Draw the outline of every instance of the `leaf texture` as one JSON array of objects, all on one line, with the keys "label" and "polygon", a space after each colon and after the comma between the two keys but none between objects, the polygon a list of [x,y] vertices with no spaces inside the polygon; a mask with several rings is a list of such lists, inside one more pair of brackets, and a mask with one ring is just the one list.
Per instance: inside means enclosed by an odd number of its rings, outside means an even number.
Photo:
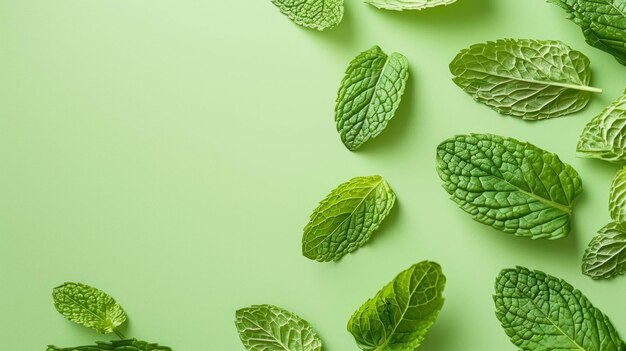
[{"label": "leaf texture", "polygon": [[400,103],[406,84],[409,75],[407,59],[402,54],[392,53],[389,57],[377,45],[355,57],[350,64],[341,83],[336,101],[335,116],[336,126],[342,141],[349,150],[355,150],[364,144],[368,140],[377,136],[385,129],[388,123],[393,117]]},{"label": "leaf texture", "polygon": [[581,27],[587,43],[614,56],[621,64],[626,65],[626,0],[547,0],[550,2],[558,5],[566,10],[570,19]]},{"label": "leaf texture", "polygon": [[587,105],[592,92],[602,91],[588,86],[591,77],[588,58],[580,52],[573,50],[559,41],[526,40],[504,39],[491,42],[476,44],[461,51],[450,64],[450,70],[454,77],[453,81],[477,101],[488,106],[501,114],[513,116],[528,120],[538,120],[557,117],[578,111]]},{"label": "leaf texture", "polygon": [[66,348],[61,348],[54,346],[48,346],[47,351],[171,351],[171,348],[164,346],[159,346],[158,344],[145,342],[135,339],[127,339],[123,340],[116,340],[109,342],[96,342],[96,345],[81,346]]},{"label": "leaf texture", "polygon": [[428,8],[439,6],[452,4],[458,0],[366,0],[365,2],[374,6],[381,9],[401,11],[406,10],[422,10]]},{"label": "leaf texture", "polygon": [[570,219],[573,201],[582,191],[582,182],[577,172],[570,166],[562,162],[556,155],[516,139],[487,134],[472,134],[453,137],[441,143],[437,149],[437,170],[444,183],[443,187],[451,195],[451,199],[478,222],[489,225],[504,232],[534,239],[540,238],[557,239],[566,236],[570,231]]},{"label": "leaf texture", "polygon": [[615,177],[614,177],[610,191],[609,200],[609,207],[611,218],[615,221],[622,223],[626,223],[626,166],[618,171]]},{"label": "leaf texture", "polygon": [[423,261],[400,273],[371,299],[364,303],[352,316],[348,324],[348,330],[354,337],[360,349],[367,351],[411,351],[420,346],[428,330],[435,322],[444,302],[443,293],[446,279],[437,263],[427,261]]},{"label": "leaf texture", "polygon": [[594,237],[587,248],[583,257],[583,264],[582,269],[584,274],[596,279],[608,279],[624,273],[626,270],[626,228],[624,224],[617,222],[611,222],[600,230],[597,236]]},{"label": "leaf texture", "polygon": [[622,162],[626,161],[626,91],[625,94],[615,101],[587,124],[579,139],[577,147],[577,155],[581,157],[602,159],[607,161],[616,162]]},{"label": "leaf texture", "polygon": [[113,332],[115,328],[122,324],[126,321],[126,316],[122,308],[112,297],[97,289],[81,283],[66,283],[53,289],[53,298],[55,307],[62,316],[69,320],[93,329],[103,334]]},{"label": "leaf texture", "polygon": [[297,24],[306,27],[322,31],[326,29],[331,28],[339,24],[343,18],[344,8],[344,0],[272,0],[272,3],[278,7],[280,11]]},{"label": "leaf texture", "polygon": [[321,351],[321,341],[318,335],[312,328],[309,323],[293,313],[272,305],[255,305],[250,307],[241,309],[236,312],[236,319],[235,323],[242,342],[247,349],[251,351]]},{"label": "leaf texture", "polygon": [[625,351],[626,347],[606,315],[592,305],[590,301],[580,292],[564,281],[539,271],[532,271],[522,267],[503,270],[497,277],[495,287],[496,293],[494,297],[496,308],[496,314],[511,342],[522,350],[537,351],[559,350],[598,351]]},{"label": "leaf texture", "polygon": [[335,261],[363,246],[389,213],[395,202],[396,197],[389,185],[382,177],[375,175],[364,177],[356,177],[340,185],[335,189],[319,204],[310,217],[310,222],[305,226],[302,242],[303,256],[319,261]]}]

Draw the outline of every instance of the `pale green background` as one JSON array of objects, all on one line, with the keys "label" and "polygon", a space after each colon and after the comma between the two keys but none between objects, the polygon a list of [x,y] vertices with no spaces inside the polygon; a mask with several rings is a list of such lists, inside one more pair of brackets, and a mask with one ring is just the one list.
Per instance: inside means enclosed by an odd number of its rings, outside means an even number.
[{"label": "pale green background", "polygon": [[[541,0],[461,0],[452,6],[415,13],[384,12],[356,0],[347,0],[345,18],[338,28],[320,33],[295,26],[267,0],[0,0],[0,333],[5,350],[43,350],[46,343],[68,346],[109,338],[63,320],[52,307],[50,290],[64,281],[79,281],[100,287],[116,297],[130,315],[126,334],[170,345],[176,350],[243,350],[233,324],[235,309],[252,304],[272,303],[294,311],[311,322],[322,337],[326,351],[358,350],[345,325],[353,311],[400,271],[424,258],[440,262],[448,279],[445,306],[420,351],[514,350],[494,316],[493,281],[500,269],[522,264],[566,279],[586,293],[626,337],[626,276],[607,282],[595,282],[580,273],[581,256],[589,240],[609,219],[607,207],[608,188],[618,166],[574,157],[575,143],[585,123],[624,91],[626,69],[610,56],[585,44],[579,28],[566,19],[562,10]],[[435,146],[449,136],[470,132],[490,132],[523,139],[557,153],[580,172],[586,190],[576,203],[573,236],[554,242],[517,239],[475,222],[449,200],[434,169]],[[594,85],[605,89],[581,113],[536,124],[501,116],[470,98],[451,82],[448,64],[458,51],[470,44],[503,37],[560,39],[591,57]],[[335,130],[333,113],[336,90],[349,60],[374,44],[407,55],[412,74],[402,105],[387,131],[354,154],[343,147]],[[369,244],[337,263],[317,263],[301,256],[301,232],[313,208],[332,188],[355,175],[384,175],[398,195],[397,206]]]}]

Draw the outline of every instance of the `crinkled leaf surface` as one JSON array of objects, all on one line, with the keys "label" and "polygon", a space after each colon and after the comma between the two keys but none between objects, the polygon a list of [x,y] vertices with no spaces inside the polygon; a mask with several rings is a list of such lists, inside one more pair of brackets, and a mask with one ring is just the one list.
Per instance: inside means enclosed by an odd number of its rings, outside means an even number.
[{"label": "crinkled leaf surface", "polygon": [[461,51],[450,64],[450,71],[454,76],[453,81],[477,101],[483,103],[502,114],[514,116],[529,120],[538,120],[556,117],[576,112],[587,105],[592,92],[602,91],[588,86],[591,77],[588,58],[580,52],[573,50],[560,41],[515,39],[504,39],[491,42],[476,44]]},{"label": "crinkled leaf surface", "polygon": [[446,279],[437,263],[427,261],[423,261],[400,273],[371,299],[364,303],[352,316],[348,324],[348,330],[354,337],[360,349],[367,351],[412,351],[421,344],[428,330],[435,322],[444,302],[443,293]]},{"label": "crinkled leaf surface", "polygon": [[615,101],[587,124],[579,139],[577,147],[577,154],[581,157],[602,159],[607,161],[618,162],[622,162],[626,161],[626,93]]},{"label": "crinkled leaf surface", "polygon": [[327,261],[338,260],[345,255],[361,247],[369,240],[372,233],[378,228],[393,206],[396,196],[387,183],[380,175],[362,177],[356,177],[340,185],[335,189],[319,204],[310,217],[310,222],[305,226],[302,242],[303,256],[320,261]]},{"label": "crinkled leaf surface", "polygon": [[615,221],[622,223],[626,223],[626,166],[618,171],[614,179],[610,190],[609,201],[609,206],[611,218]]},{"label": "crinkled leaf surface", "polygon": [[384,53],[377,45],[358,55],[350,64],[341,83],[336,102],[335,115],[336,126],[342,141],[348,149],[355,150],[371,138],[378,136],[385,128],[394,115],[404,92],[409,73],[407,59],[399,53],[394,53],[389,56]]},{"label": "crinkled leaf surface", "polygon": [[109,342],[98,342],[94,345],[65,348],[60,348],[53,346],[48,346],[47,351],[171,351],[171,348],[164,346],[159,346],[158,344],[145,342],[135,339],[126,339],[124,340],[116,340]]},{"label": "crinkled leaf surface", "polygon": [[112,297],[97,289],[81,283],[66,283],[53,289],[53,298],[55,307],[60,314],[67,319],[74,322],[96,330],[101,333],[110,333],[117,327],[126,321],[126,316],[122,308]]},{"label": "crinkled leaf surface", "polygon": [[250,307],[241,309],[236,312],[236,319],[235,323],[242,342],[247,349],[251,351],[321,351],[321,340],[309,323],[293,313],[272,305],[255,305]]},{"label": "crinkled leaf surface", "polygon": [[611,222],[600,230],[597,235],[591,241],[584,254],[582,267],[583,273],[595,279],[606,278],[612,278],[618,275],[623,274],[626,269],[626,228],[625,224],[617,222]]},{"label": "crinkled leaf surface", "polygon": [[557,4],[566,10],[570,19],[581,27],[587,43],[614,56],[621,64],[626,65],[626,0],[547,0],[550,2]]},{"label": "crinkled leaf surface", "polygon": [[580,292],[564,281],[539,271],[532,271],[522,267],[503,270],[497,277],[495,287],[496,293],[494,297],[496,308],[496,315],[513,344],[523,350],[536,351],[560,350],[597,351],[625,351],[626,347],[606,315],[592,305],[590,301]]},{"label": "crinkled leaf surface", "polygon": [[344,0],[271,0],[280,10],[284,14],[297,24],[306,27],[315,29],[321,31],[338,25],[342,21],[344,10]]},{"label": "crinkled leaf surface", "polygon": [[539,238],[554,239],[566,236],[570,231],[570,219],[573,201],[582,191],[582,184],[578,173],[570,166],[562,162],[557,155],[516,139],[487,134],[472,134],[453,137],[441,143],[437,149],[437,171],[444,182],[443,187],[463,210],[471,214],[476,221],[489,225],[504,232],[535,239]]},{"label": "crinkled leaf surface", "polygon": [[433,7],[444,5],[448,5],[453,3],[458,0],[366,0],[365,2],[370,4],[378,8],[383,9],[400,11],[405,10],[420,10]]}]

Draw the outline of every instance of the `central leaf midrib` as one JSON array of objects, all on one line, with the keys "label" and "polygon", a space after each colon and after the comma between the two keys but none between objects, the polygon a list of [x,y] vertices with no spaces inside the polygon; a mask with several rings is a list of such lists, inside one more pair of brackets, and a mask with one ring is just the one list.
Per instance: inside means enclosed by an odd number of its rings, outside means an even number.
[{"label": "central leaf midrib", "polygon": [[585,85],[573,84],[557,82],[523,78],[498,74],[467,68],[462,68],[466,71],[485,74],[496,77],[514,80],[520,81],[533,84],[540,84],[559,87],[568,89],[572,89],[582,91],[589,91],[589,88],[598,89]]}]

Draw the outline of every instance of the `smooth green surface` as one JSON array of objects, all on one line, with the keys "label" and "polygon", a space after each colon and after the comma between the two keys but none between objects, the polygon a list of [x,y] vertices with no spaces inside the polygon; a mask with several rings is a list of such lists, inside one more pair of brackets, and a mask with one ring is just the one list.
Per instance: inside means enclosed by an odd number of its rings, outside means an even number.
[{"label": "smooth green surface", "polygon": [[[426,258],[440,263],[447,276],[446,303],[419,351],[514,350],[494,314],[493,281],[501,269],[521,265],[562,278],[581,290],[600,309],[610,315],[615,328],[626,334],[626,276],[600,283],[580,274],[581,257],[588,242],[610,219],[607,207],[609,187],[618,167],[607,162],[575,158],[576,143],[585,124],[624,92],[626,70],[611,56],[586,44],[578,26],[566,19],[561,8],[540,0],[468,0],[419,12],[385,12],[357,0],[347,0],[344,21],[336,28],[321,33],[296,26],[269,1],[133,0],[0,0],[0,328],[6,350],[42,350],[47,345],[87,345],[103,336],[64,320],[55,310],[49,295],[52,288],[66,281],[78,281],[101,288],[125,307],[130,322],[122,329],[125,335],[168,345],[175,350],[244,350],[234,326],[235,310],[254,304],[270,303],[298,313],[321,335],[325,351],[359,350],[344,326],[353,312],[401,270]],[[555,153],[579,171],[586,190],[577,201],[570,237],[546,243],[508,236],[472,220],[448,199],[435,170],[435,147],[447,137],[471,132],[492,133],[524,140]],[[462,47],[502,37],[558,39],[591,58],[592,86],[603,88],[580,113],[534,123],[500,115],[475,101],[453,83],[447,66]],[[352,256],[337,263],[320,263],[301,257],[301,232],[322,195],[346,179],[365,174],[381,174],[393,187],[399,200],[376,237]],[[333,118],[336,93],[348,61],[374,44],[406,55],[412,74],[402,104],[388,129],[355,153],[347,151],[337,136]]]}]

